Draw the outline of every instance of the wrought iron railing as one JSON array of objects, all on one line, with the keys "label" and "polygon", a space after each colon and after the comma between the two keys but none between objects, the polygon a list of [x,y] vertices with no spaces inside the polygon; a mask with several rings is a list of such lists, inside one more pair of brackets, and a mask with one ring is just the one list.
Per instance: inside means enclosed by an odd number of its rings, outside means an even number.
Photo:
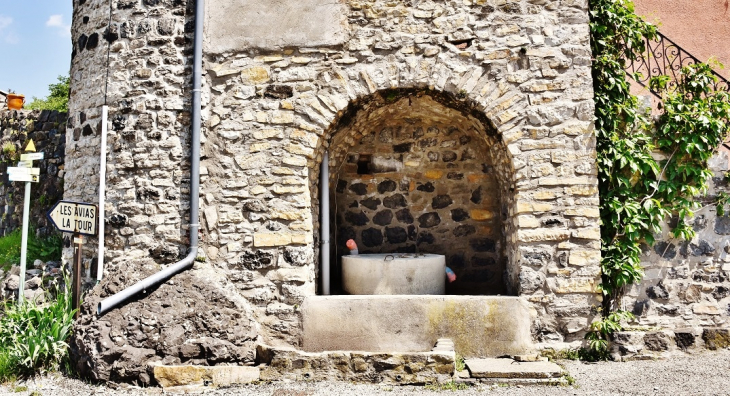
[{"label": "wrought iron railing", "polygon": [[[643,86],[647,87],[655,96],[660,97],[660,93],[653,91],[649,85],[650,79],[657,76],[665,75],[670,77],[669,86],[671,88],[677,86],[677,81],[680,77],[682,67],[702,62],[682,48],[673,41],[657,31],[657,37],[653,40],[645,40],[645,45],[643,51],[643,55],[638,59],[627,64],[626,71],[634,75],[637,82]],[[730,91],[730,82],[724,77],[713,71],[717,80],[714,84],[714,91]]]}]

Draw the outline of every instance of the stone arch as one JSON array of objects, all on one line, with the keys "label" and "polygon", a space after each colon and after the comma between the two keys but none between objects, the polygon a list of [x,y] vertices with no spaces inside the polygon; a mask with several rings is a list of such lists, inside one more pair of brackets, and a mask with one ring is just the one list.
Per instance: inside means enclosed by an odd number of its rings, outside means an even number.
[{"label": "stone arch", "polygon": [[[455,291],[459,294],[505,294],[506,290],[516,291],[515,285],[505,285],[511,271],[507,261],[514,249],[506,242],[512,239],[511,234],[514,230],[510,215],[513,211],[514,169],[509,150],[501,138],[498,127],[504,128],[505,124],[491,121],[485,114],[486,109],[495,115],[498,106],[481,106],[461,89],[454,93],[433,90],[428,87],[386,89],[356,98],[334,116],[327,128],[323,130],[314,154],[315,164],[310,170],[310,192],[313,203],[313,219],[319,219],[318,185],[320,164],[325,150],[332,149],[330,174],[335,174],[346,159],[343,151],[332,147],[333,142],[338,140],[341,147],[354,144],[354,139],[362,138],[350,126],[365,122],[362,118],[387,117],[387,111],[393,112],[399,101],[425,101],[440,107],[444,111],[453,113],[449,117],[459,116],[468,133],[462,139],[479,138],[477,153],[489,157],[489,170],[482,172],[484,176],[497,182],[496,206],[489,209],[476,209],[468,216],[471,220],[491,222],[489,227],[483,225],[478,228],[492,228],[490,238],[481,238],[488,246],[480,246],[475,249],[487,253],[467,257],[467,261],[485,265],[493,264],[500,269],[483,278],[499,286],[491,288],[491,292],[478,292],[473,286],[468,293]],[[335,114],[318,107],[329,102],[327,96],[317,95],[318,102],[309,102],[309,110],[298,109],[303,112],[311,115],[313,111],[324,117]],[[451,230],[458,236],[474,234],[474,225],[464,225],[459,231]],[[330,190],[337,192],[338,185],[331,183]],[[513,95],[504,102],[517,103]],[[319,224],[315,221],[313,229],[318,232]],[[447,117],[442,117],[441,124],[448,123]],[[343,133],[342,129],[348,129],[349,135]],[[330,239],[338,245],[338,238]],[[454,90],[461,85],[452,84]],[[461,267],[465,264],[450,264]],[[512,121],[503,116],[502,120]],[[473,96],[479,98],[477,91]],[[508,104],[501,108],[510,108]],[[336,251],[334,257],[342,251]]]}]

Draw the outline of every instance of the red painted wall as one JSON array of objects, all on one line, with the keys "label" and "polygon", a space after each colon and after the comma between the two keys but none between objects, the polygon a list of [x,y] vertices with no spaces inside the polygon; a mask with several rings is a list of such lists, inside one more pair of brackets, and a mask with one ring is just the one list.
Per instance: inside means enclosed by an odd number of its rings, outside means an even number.
[{"label": "red painted wall", "polygon": [[659,32],[661,32],[701,61],[707,61],[712,55],[727,67],[724,69],[715,69],[718,73],[730,79],[730,0],[634,0],[637,14],[642,16],[645,20],[659,24]]}]

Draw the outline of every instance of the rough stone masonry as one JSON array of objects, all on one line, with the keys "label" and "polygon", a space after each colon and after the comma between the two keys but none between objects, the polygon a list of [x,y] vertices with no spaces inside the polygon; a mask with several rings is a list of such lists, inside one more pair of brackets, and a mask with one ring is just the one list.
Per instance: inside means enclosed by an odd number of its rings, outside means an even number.
[{"label": "rough stone masonry", "polygon": [[[66,145],[65,199],[96,202],[101,104],[110,104],[107,169],[105,278],[86,298],[71,346],[81,373],[102,380],[150,382],[150,363],[253,363],[256,343],[295,348],[301,345],[300,305],[305,297],[319,293],[319,170],[324,152],[331,154],[329,183],[340,211],[330,219],[339,235],[350,233],[366,247],[445,250],[458,277],[472,280],[452,293],[520,295],[531,303],[534,342],[580,342],[598,304],[600,246],[587,2],[583,0],[449,0],[429,1],[342,0],[324,3],[313,0],[208,0],[205,23],[201,197],[201,258],[195,267],[97,319],[95,303],[185,256],[188,241],[191,72],[193,0],[113,0],[111,11],[107,0],[74,0],[71,100]],[[333,238],[338,255],[343,253],[342,238]]]}]

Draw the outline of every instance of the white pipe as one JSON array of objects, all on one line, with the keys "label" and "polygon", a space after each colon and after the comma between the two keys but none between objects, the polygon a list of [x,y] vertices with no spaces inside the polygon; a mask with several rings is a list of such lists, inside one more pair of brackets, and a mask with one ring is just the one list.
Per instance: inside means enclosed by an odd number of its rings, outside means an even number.
[{"label": "white pipe", "polygon": [[322,274],[322,279],[323,295],[330,295],[330,219],[329,196],[329,154],[325,151],[321,165],[320,188],[320,210],[321,218],[320,222],[321,234],[321,240]]},{"label": "white pipe", "polygon": [[144,291],[161,283],[178,273],[192,267],[198,251],[199,213],[200,173],[200,162],[201,102],[202,66],[202,54],[205,0],[196,0],[195,5],[195,17],[193,67],[192,105],[191,158],[190,204],[190,223],[189,227],[190,241],[190,247],[188,255],[182,260],[159,272],[99,302],[97,306],[97,315],[101,315],[122,303],[137,293]]},{"label": "white pipe", "polygon": [[106,184],[107,142],[108,120],[108,105],[103,105],[102,110],[101,139],[101,146],[99,179],[99,207],[98,240],[97,273],[96,277],[98,283],[103,277],[104,256],[105,248],[105,196]]}]

